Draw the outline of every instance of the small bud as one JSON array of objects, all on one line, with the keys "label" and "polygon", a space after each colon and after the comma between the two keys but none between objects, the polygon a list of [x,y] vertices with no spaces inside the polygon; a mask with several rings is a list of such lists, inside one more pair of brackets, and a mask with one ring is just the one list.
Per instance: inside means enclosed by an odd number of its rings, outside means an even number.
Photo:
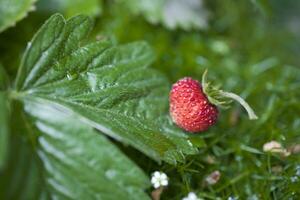
[{"label": "small bud", "polygon": [[205,181],[208,185],[212,185],[216,184],[219,180],[221,176],[221,173],[217,170],[211,173],[211,174],[206,177]]}]

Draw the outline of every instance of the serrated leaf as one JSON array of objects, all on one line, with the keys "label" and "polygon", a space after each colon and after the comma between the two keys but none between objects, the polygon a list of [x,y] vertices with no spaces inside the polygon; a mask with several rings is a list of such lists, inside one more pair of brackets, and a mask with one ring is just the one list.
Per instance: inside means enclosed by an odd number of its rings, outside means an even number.
[{"label": "serrated leaf", "polygon": [[36,0],[0,0],[0,32],[1,32],[7,28],[16,24],[16,22],[17,22],[26,16],[29,11],[34,9],[33,5]]},{"label": "serrated leaf", "polygon": [[143,172],[107,139],[102,135],[97,133],[89,126],[79,122],[77,115],[64,112],[60,112],[63,108],[50,104],[41,104],[34,102],[26,102],[25,110],[35,118],[35,125],[41,132],[38,138],[38,154],[42,161],[46,171],[45,175],[48,188],[53,199],[102,199],[109,200],[120,199],[137,200],[150,199],[143,191],[149,184],[149,180]]},{"label": "serrated leaf", "polygon": [[155,24],[160,23],[164,25],[170,29],[181,28],[187,30],[193,29],[194,28],[199,29],[203,29],[207,28],[208,24],[208,11],[204,8],[203,1],[199,0],[119,0],[120,2],[124,2],[134,14],[139,14],[143,15],[149,22]]},{"label": "serrated leaf", "polygon": [[[25,89],[31,86],[31,82],[36,81],[37,75],[41,75],[41,74],[46,72],[53,66],[54,62],[70,54],[79,47],[79,42],[87,36],[90,31],[91,27],[91,22],[89,18],[81,15],[73,18],[67,21],[59,14],[55,14],[48,20],[44,24],[33,38],[32,42],[28,43],[27,48],[24,54],[18,74],[16,85],[17,89]],[[20,88],[22,84],[23,88]]]},{"label": "serrated leaf", "polygon": [[[82,16],[70,19],[65,23],[63,18],[59,15],[54,15],[46,22],[34,37],[24,55],[16,84],[19,98],[38,101],[42,103],[56,103],[64,106],[66,110],[70,110],[81,115],[81,120],[93,126],[111,137],[131,145],[156,160],[164,160],[171,163],[183,162],[186,154],[197,154],[197,148],[192,146],[187,135],[181,131],[168,131],[158,119],[162,119],[166,123],[168,116],[168,102],[169,84],[165,77],[156,71],[148,68],[154,57],[151,49],[145,42],[138,42],[114,47],[109,41],[98,41],[75,49],[80,40],[73,40],[71,48],[65,48],[71,45],[69,41],[65,39],[77,33],[81,36],[91,27],[79,25],[73,26],[74,21]],[[75,27],[70,31],[65,31],[66,27]]]}]

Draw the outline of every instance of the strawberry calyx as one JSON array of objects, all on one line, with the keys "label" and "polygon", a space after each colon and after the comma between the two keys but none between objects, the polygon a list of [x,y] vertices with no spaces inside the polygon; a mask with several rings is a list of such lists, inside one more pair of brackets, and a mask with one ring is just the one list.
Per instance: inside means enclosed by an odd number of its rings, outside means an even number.
[{"label": "strawberry calyx", "polygon": [[224,108],[229,108],[230,103],[234,102],[233,101],[233,100],[238,102],[238,103],[244,107],[248,114],[249,119],[252,120],[258,119],[258,118],[253,110],[249,105],[243,98],[236,94],[231,92],[227,92],[220,89],[220,86],[215,86],[211,84],[211,83],[207,81],[207,70],[205,70],[204,74],[203,72],[202,80],[201,84],[202,84],[203,91],[207,97],[210,102],[211,103],[219,107]]}]

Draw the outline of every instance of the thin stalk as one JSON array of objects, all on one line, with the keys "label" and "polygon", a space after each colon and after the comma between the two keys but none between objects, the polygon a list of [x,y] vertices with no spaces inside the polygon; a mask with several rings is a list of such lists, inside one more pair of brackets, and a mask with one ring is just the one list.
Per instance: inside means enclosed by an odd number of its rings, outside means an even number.
[{"label": "thin stalk", "polygon": [[258,119],[258,118],[252,109],[246,101],[239,96],[233,93],[229,92],[227,92],[220,90],[220,94],[225,97],[232,99],[238,102],[244,107],[248,114],[250,120],[253,120]]}]

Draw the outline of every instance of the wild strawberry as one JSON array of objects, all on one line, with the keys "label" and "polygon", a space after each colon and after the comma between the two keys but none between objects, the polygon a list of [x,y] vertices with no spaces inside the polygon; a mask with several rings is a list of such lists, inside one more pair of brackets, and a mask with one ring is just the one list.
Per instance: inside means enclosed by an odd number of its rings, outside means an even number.
[{"label": "wild strawberry", "polygon": [[201,84],[196,80],[189,77],[184,78],[178,81],[173,85],[171,90],[169,99],[170,103],[170,114],[174,122],[180,127],[185,130],[189,132],[199,132],[207,130],[208,128],[216,123],[218,116],[218,110],[216,106],[220,106],[224,107],[231,102],[231,99],[235,100],[241,104],[245,108],[248,113],[250,119],[257,119],[257,117],[253,111],[250,107],[242,98],[237,95],[233,93],[227,92],[222,91],[215,87],[211,86],[211,83],[206,82],[206,78],[207,70],[203,75]]},{"label": "wild strawberry", "polygon": [[187,131],[192,132],[197,132],[206,130],[216,122],[218,117],[218,111],[217,107],[209,102],[206,96],[203,92],[202,88],[200,84],[197,80],[193,80],[192,78],[187,77],[180,80],[174,84],[170,93],[170,113],[173,120],[178,126]]}]

